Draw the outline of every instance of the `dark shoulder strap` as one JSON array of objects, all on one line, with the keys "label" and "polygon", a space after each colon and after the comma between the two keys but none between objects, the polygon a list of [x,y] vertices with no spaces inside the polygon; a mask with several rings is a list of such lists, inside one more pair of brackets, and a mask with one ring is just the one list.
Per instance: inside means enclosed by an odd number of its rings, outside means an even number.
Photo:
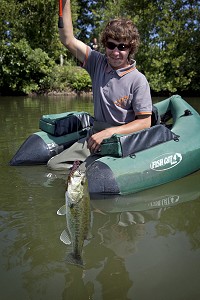
[{"label": "dark shoulder strap", "polygon": [[158,112],[158,108],[157,110],[156,106],[153,105],[152,110],[151,122],[151,126],[158,125],[159,125],[161,120],[160,119],[159,113]]}]

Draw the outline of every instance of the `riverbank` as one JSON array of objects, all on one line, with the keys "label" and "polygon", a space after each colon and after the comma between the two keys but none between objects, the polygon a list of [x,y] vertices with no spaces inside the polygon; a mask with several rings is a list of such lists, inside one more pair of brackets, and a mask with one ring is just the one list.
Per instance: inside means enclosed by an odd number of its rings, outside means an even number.
[{"label": "riverbank", "polygon": [[[27,94],[23,93],[1,93],[0,91],[0,97],[13,96],[13,97],[24,96],[32,97],[43,96],[67,96],[71,97],[76,96],[93,96],[93,92],[91,90],[89,91],[81,90],[83,91],[79,91],[67,89],[62,91],[56,90],[55,90],[47,92],[41,92],[37,93],[35,92]],[[184,98],[185,97],[200,97],[200,93],[199,93],[196,91],[178,91],[173,93],[168,91],[157,92],[151,91],[152,98],[153,97],[169,97],[173,95],[177,95],[177,94]]]}]

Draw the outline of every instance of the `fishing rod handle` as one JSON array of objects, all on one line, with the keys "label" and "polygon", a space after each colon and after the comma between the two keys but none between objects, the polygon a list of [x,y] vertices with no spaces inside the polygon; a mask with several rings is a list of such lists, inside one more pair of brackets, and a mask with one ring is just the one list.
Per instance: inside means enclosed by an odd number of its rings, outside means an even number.
[{"label": "fishing rod handle", "polygon": [[59,17],[58,24],[58,28],[64,28],[63,17],[63,1],[62,0],[58,0],[59,2]]}]

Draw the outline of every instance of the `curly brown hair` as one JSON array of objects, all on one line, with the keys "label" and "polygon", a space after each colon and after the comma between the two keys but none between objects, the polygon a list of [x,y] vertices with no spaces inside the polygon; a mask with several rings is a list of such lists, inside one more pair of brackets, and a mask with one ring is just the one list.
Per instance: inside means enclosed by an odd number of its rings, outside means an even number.
[{"label": "curly brown hair", "polygon": [[134,23],[130,20],[122,19],[114,19],[108,23],[105,28],[103,32],[102,31],[101,41],[104,47],[106,47],[106,43],[108,40],[110,38],[117,41],[121,42],[122,41],[130,45],[129,60],[132,55],[133,58],[138,49],[140,41],[140,36],[137,28]]}]

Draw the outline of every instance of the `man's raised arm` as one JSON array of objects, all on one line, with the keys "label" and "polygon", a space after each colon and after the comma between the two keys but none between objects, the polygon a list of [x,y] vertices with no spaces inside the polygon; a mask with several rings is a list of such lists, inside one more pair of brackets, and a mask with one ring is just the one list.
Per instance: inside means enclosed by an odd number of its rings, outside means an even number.
[{"label": "man's raised arm", "polygon": [[68,48],[71,53],[81,62],[83,63],[85,59],[87,50],[87,45],[82,42],[83,41],[77,40],[74,36],[73,31],[73,27],[71,13],[71,9],[70,0],[63,0],[63,20],[64,26],[63,28],[59,28],[60,39],[64,46]]}]

